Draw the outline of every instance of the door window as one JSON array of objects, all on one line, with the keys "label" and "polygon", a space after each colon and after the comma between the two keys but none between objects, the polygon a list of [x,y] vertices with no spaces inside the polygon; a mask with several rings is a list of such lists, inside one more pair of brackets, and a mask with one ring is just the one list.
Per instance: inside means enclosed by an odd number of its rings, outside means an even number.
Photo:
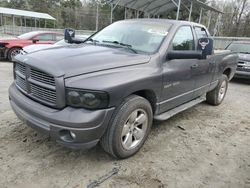
[{"label": "door window", "polygon": [[53,35],[51,34],[43,34],[36,36],[35,39],[38,39],[40,41],[53,41]]},{"label": "door window", "polygon": [[194,39],[191,27],[189,26],[183,26],[179,28],[179,29],[176,33],[174,37],[172,42],[172,46],[173,50],[185,50],[190,51],[195,49],[194,40]]}]

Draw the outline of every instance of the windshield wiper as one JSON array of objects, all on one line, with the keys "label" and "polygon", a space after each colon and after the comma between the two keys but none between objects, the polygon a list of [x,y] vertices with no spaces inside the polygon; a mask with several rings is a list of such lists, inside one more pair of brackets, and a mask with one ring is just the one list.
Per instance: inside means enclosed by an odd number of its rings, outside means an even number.
[{"label": "windshield wiper", "polygon": [[131,47],[133,46],[129,44],[125,44],[117,41],[107,41],[105,40],[101,42],[106,43],[110,43],[115,44],[123,48],[129,49],[130,50],[137,54],[137,51]]}]

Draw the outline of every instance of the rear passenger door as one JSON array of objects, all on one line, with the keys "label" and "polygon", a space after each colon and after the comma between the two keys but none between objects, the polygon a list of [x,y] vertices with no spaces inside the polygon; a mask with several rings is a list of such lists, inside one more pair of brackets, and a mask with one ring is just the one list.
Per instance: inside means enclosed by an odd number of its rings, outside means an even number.
[{"label": "rear passenger door", "polygon": [[[195,84],[195,79],[192,74],[192,67],[197,64],[198,59],[181,59],[167,60],[163,64],[163,81],[162,96],[160,104],[160,113],[180,105],[193,99],[193,95]],[[181,50],[190,51],[195,50],[195,42],[193,32],[191,26],[182,26],[178,28],[174,37],[168,49],[176,51]]]},{"label": "rear passenger door", "polygon": [[[194,97],[198,97],[204,94],[208,91],[212,78],[214,67],[214,62],[213,64],[214,58],[213,60],[212,56],[207,56],[207,59],[202,59],[197,61],[198,65],[195,69],[191,70],[194,72],[192,72],[193,76],[196,81],[195,84],[195,88]],[[197,43],[200,38],[207,38],[208,36],[208,34],[205,28],[198,26],[194,26],[194,31]],[[198,44],[195,45],[198,46]]]}]

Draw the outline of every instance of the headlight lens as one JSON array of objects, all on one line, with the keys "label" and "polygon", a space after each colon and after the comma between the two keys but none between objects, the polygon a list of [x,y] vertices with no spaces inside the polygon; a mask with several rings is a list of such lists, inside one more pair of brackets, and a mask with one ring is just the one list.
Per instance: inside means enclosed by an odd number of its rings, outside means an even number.
[{"label": "headlight lens", "polygon": [[67,89],[66,90],[66,97],[67,105],[74,107],[92,109],[96,109],[107,108],[108,106],[108,102],[109,98],[107,93],[98,91],[92,91],[73,89],[69,88]]}]

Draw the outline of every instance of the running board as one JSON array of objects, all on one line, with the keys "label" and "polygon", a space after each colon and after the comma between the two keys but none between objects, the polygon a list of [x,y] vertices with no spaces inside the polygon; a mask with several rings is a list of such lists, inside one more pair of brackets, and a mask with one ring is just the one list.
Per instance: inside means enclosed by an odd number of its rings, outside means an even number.
[{"label": "running board", "polygon": [[159,121],[163,121],[168,119],[175,115],[192,107],[206,100],[207,99],[203,96],[198,98],[197,98],[189,102],[183,104],[173,109],[158,115],[154,116],[154,119]]}]

